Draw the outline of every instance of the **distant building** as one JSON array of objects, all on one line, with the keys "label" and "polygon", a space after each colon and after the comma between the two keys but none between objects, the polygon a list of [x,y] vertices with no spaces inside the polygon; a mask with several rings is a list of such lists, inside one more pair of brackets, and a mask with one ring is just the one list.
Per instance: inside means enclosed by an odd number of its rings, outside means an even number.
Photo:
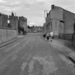
[{"label": "distant building", "polygon": [[34,32],[42,32],[43,28],[40,26],[34,26]]},{"label": "distant building", "polygon": [[2,29],[7,28],[8,22],[7,24],[8,18],[8,16],[4,14],[1,14],[0,12],[0,29]]},{"label": "distant building", "polygon": [[27,25],[27,18],[26,18],[22,16],[19,17],[18,26],[18,32],[21,33],[21,31],[24,35],[28,30]]},{"label": "distant building", "polygon": [[[75,14],[62,8],[58,6],[52,5],[51,8],[50,12],[47,14],[45,26],[46,28],[46,32],[48,32],[53,31],[55,36],[59,36],[59,35],[63,37],[64,39],[68,39],[66,38],[71,39],[72,39],[72,35],[74,32],[74,20]],[[67,36],[68,36],[68,37],[67,38]]]},{"label": "distant building", "polygon": [[9,17],[10,25],[8,26],[12,29],[16,29],[14,30],[18,29],[18,17],[16,16],[14,16],[13,12]]},{"label": "distant building", "polygon": [[20,17],[19,18],[19,27],[23,27],[25,31],[26,30],[27,32],[27,18],[26,18],[22,16]]}]

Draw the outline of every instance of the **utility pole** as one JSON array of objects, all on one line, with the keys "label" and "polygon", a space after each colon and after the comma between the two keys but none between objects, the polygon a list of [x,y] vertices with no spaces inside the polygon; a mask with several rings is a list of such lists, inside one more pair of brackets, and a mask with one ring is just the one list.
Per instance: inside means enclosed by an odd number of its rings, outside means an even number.
[{"label": "utility pole", "polygon": [[45,22],[43,27],[44,27],[44,31],[46,32],[45,23],[46,23],[46,19],[47,15],[46,17],[47,14],[47,10],[44,10],[44,18]]},{"label": "utility pole", "polygon": [[47,10],[44,10],[44,18],[46,22],[46,20]]}]

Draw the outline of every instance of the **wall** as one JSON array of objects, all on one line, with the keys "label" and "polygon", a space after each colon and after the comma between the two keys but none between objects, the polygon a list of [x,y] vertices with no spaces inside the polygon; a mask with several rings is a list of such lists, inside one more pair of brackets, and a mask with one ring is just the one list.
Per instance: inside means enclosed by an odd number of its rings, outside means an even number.
[{"label": "wall", "polygon": [[25,20],[24,24],[24,28],[27,32],[28,31],[27,24],[27,20]]},{"label": "wall", "polygon": [[17,37],[17,31],[15,30],[1,29],[0,30],[0,43],[13,39],[13,38]]},{"label": "wall", "polygon": [[2,14],[0,12],[0,28],[2,28]]},{"label": "wall", "polygon": [[63,29],[65,31],[62,31],[63,32],[59,35],[63,35],[59,37],[62,38],[63,36],[63,39],[72,40],[73,39],[73,35],[72,35],[74,31],[73,29],[74,21],[75,14],[69,11],[63,9],[64,13],[63,15],[64,23],[64,28],[62,24],[61,30]]},{"label": "wall", "polygon": [[6,15],[2,15],[2,28],[7,28],[8,26],[8,21],[7,23],[8,19],[8,16]]},{"label": "wall", "polygon": [[64,10],[64,16],[63,14],[64,18],[65,24],[64,22],[65,26],[65,34],[72,34],[73,33],[73,29],[74,21],[75,14],[70,12],[66,10]]},{"label": "wall", "polygon": [[61,19],[63,22],[63,9],[59,7],[55,6],[53,7],[55,8],[51,9],[51,14],[52,26],[52,30],[54,33],[54,35],[59,35],[60,31],[59,27]]},{"label": "wall", "polygon": [[0,15],[0,28],[7,28],[8,22],[7,24],[8,16],[7,15],[1,14]]},{"label": "wall", "polygon": [[11,29],[17,29],[18,27],[18,17],[16,16],[11,16],[13,15],[9,16],[10,23],[11,27]]},{"label": "wall", "polygon": [[55,8],[51,9],[51,19],[54,19],[63,20],[63,9],[59,7],[55,6],[53,7]]},{"label": "wall", "polygon": [[[17,17],[13,17],[11,16],[8,18],[8,15],[2,14],[0,14],[0,43],[13,39],[13,38],[17,37],[17,29],[18,21]],[[8,26],[8,19],[10,20],[10,24],[13,26],[9,27]]]},{"label": "wall", "polygon": [[22,28],[24,27],[24,30],[27,31],[27,19],[26,18],[21,16],[20,18],[19,16],[19,27],[23,27]]},{"label": "wall", "polygon": [[52,30],[55,36],[56,34],[58,37],[59,33],[59,20],[53,19],[52,22]]}]

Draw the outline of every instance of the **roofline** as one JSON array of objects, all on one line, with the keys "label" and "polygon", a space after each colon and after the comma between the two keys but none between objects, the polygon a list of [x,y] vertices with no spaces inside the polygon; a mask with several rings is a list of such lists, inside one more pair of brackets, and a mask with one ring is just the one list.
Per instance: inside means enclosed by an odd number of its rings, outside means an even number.
[{"label": "roofline", "polygon": [[59,6],[55,6],[55,7],[60,8],[66,11],[75,15],[75,13],[72,12]]}]

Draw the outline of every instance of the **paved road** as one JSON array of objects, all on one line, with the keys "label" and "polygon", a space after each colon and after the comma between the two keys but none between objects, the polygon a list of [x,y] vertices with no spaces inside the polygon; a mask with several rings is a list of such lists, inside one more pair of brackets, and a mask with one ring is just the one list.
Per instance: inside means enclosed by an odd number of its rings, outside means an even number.
[{"label": "paved road", "polygon": [[61,55],[55,48],[54,49],[50,43],[42,38],[41,34],[28,34],[27,36],[23,37],[23,38],[18,40],[13,43],[2,48],[0,48],[0,75],[75,75],[74,71],[75,71],[74,69],[65,63],[62,59],[63,55]]}]

